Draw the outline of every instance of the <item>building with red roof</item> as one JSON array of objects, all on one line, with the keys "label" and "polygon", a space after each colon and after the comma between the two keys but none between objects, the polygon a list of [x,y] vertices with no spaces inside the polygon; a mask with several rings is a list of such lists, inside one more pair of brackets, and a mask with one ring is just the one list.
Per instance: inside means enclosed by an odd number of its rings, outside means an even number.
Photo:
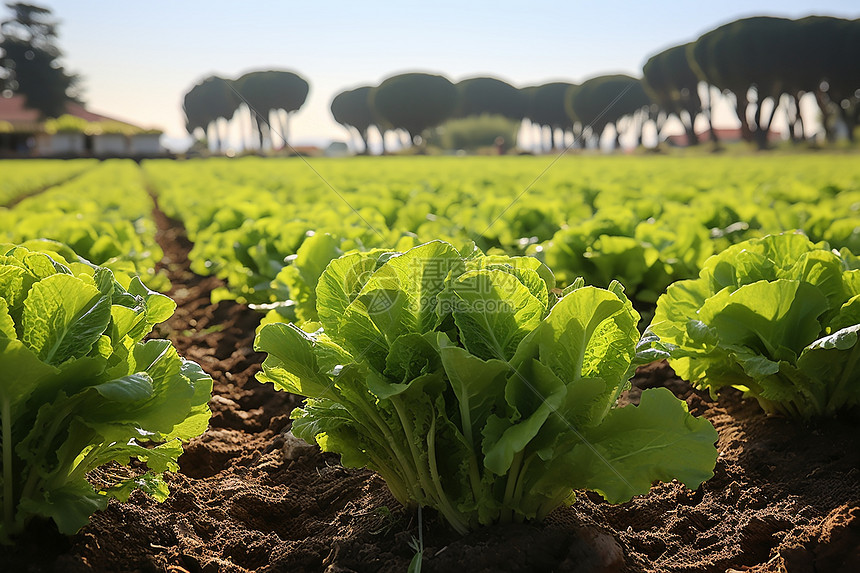
[{"label": "building with red roof", "polygon": [[9,97],[0,97],[0,156],[11,157],[37,156],[42,157],[117,157],[130,156],[135,157],[163,155],[164,151],[160,145],[160,131],[144,129],[128,122],[88,110],[81,103],[69,102],[66,106],[66,114],[58,119],[41,120],[39,111],[26,107],[26,98],[20,94]]}]

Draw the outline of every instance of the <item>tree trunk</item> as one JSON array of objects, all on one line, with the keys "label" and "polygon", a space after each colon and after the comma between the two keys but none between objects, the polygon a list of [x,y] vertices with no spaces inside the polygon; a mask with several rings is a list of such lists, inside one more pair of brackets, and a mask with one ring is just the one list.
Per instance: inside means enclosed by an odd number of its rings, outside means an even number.
[{"label": "tree trunk", "polygon": [[226,148],[229,143],[229,121],[225,118],[221,118],[224,120],[218,122],[223,125],[223,129],[219,131],[219,137],[221,142],[222,148]]},{"label": "tree trunk", "polygon": [[[779,103],[771,98],[763,98],[759,97],[755,113],[755,125],[756,129],[755,136],[756,144],[760,150],[766,150],[769,146],[769,141],[768,139],[770,127]],[[769,113],[763,119],[762,112],[763,105],[766,99],[771,99],[773,106]]]},{"label": "tree trunk", "polygon": [[386,130],[379,126],[376,126],[377,130],[379,133],[381,140],[381,151],[382,155],[386,155],[387,154],[387,150],[385,140],[385,136]]},{"label": "tree trunk", "polygon": [[284,147],[291,151],[292,151],[292,147],[289,143],[290,131],[290,113],[285,110],[278,111],[278,115],[281,121],[281,136],[284,142]]},{"label": "tree trunk", "polygon": [[261,132],[261,149],[271,150],[272,146],[271,125],[267,118],[264,118],[259,124]]},{"label": "tree trunk", "polygon": [[[275,147],[275,136],[282,140],[282,148],[287,149],[287,139],[286,132],[284,127],[283,110],[274,110],[269,113],[270,121],[270,130],[269,130],[271,141],[271,146],[274,151]],[[274,121],[272,118],[274,115]]]},{"label": "tree trunk", "polygon": [[572,132],[574,137],[573,148],[579,149],[584,147],[583,136],[583,127],[580,122],[576,122],[572,128]]},{"label": "tree trunk", "polygon": [[690,112],[686,110],[683,110],[677,114],[684,128],[687,139],[688,146],[696,146],[699,142],[694,126],[694,118]]},{"label": "tree trunk", "polygon": [[664,129],[669,116],[665,111],[661,110],[655,114],[651,114],[649,117],[654,125],[657,141],[657,145],[661,144],[662,138],[662,133]]},{"label": "tree trunk", "polygon": [[636,113],[635,120],[635,125],[637,136],[636,140],[637,142],[637,148],[643,147],[643,137],[644,125],[646,117],[645,112],[641,111]]},{"label": "tree trunk", "polygon": [[831,143],[835,141],[836,133],[833,125],[832,118],[833,112],[830,100],[826,93],[820,89],[816,89],[815,92],[816,100],[822,113],[822,126],[824,127],[826,140]]},{"label": "tree trunk", "polygon": [[762,98],[757,95],[756,107],[754,113],[753,124],[755,127],[754,137],[757,147],[762,150],[767,147],[767,132],[763,131],[761,124],[762,120],[761,116],[762,112],[763,102]]},{"label": "tree trunk", "polygon": [[368,134],[368,128],[363,131],[359,130],[359,135],[361,139],[362,143],[364,147],[362,155],[370,155],[370,150],[368,142],[369,141]]},{"label": "tree trunk", "polygon": [[746,94],[740,95],[736,93],[736,112],[741,124],[741,132],[742,138],[746,141],[753,141],[753,134],[747,119],[747,111],[749,103]]},{"label": "tree trunk", "polygon": [[239,124],[239,135],[243,151],[249,148],[249,141],[246,136],[251,132],[252,129],[250,123],[248,125],[246,130],[244,118],[247,116],[243,113],[241,113],[237,120]]},{"label": "tree trunk", "polygon": [[803,94],[803,92],[799,92],[793,95],[794,100],[797,111],[796,122],[797,126],[795,131],[800,134],[799,139],[800,141],[804,141],[807,136],[803,119],[803,115],[800,109],[800,103],[799,101]]},{"label": "tree trunk", "polygon": [[849,142],[854,143],[855,139],[854,132],[857,124],[857,120],[855,111],[850,105],[847,109],[840,106],[840,115],[847,128],[847,134]]},{"label": "tree trunk", "polygon": [[262,129],[257,114],[252,110],[250,111],[251,125],[251,145],[248,147],[256,149],[262,150]]},{"label": "tree trunk", "polygon": [[792,94],[785,94],[786,99],[785,114],[789,138],[792,143],[797,143],[798,139],[795,132],[797,112],[796,100]]},{"label": "tree trunk", "polygon": [[221,154],[221,144],[218,131],[217,120],[213,120],[209,125],[207,131],[207,137],[210,137],[210,133],[213,135],[211,143],[214,143],[214,152]]},{"label": "tree trunk", "polygon": [[815,90],[815,101],[818,102],[818,107],[821,111],[821,124],[824,128],[824,135],[826,140],[832,143],[836,140],[836,131],[831,120],[833,116],[833,109],[830,104],[830,99],[827,94],[819,89]]},{"label": "tree trunk", "polygon": [[706,120],[708,124],[709,138],[714,147],[715,150],[719,148],[719,139],[714,129],[712,116],[713,110],[713,87],[706,83],[707,105],[703,105],[703,112],[705,115]]}]

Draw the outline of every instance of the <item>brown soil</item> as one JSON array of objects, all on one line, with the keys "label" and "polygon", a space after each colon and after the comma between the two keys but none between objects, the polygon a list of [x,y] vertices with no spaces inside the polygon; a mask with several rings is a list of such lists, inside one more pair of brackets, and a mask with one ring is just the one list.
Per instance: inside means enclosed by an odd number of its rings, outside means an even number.
[{"label": "brown soil", "polygon": [[[289,435],[289,413],[299,400],[253,380],[263,356],[251,350],[258,314],[230,301],[211,305],[208,293],[221,282],[193,275],[188,269],[188,242],[179,224],[157,213],[168,274],[179,309],[159,333],[172,339],[183,355],[200,363],[215,379],[210,430],[187,445],[179,473],[168,476],[172,497],[160,505],[139,492],[123,504],[114,501],[77,535],[65,539],[49,524],[35,523],[15,549],[0,549],[0,571],[231,572],[352,572],[405,571],[414,554],[409,542],[418,535],[417,513],[400,508],[379,477],[368,471],[343,469],[334,455],[324,454]],[[717,404],[676,378],[665,362],[641,368],[626,399],[635,403],[642,388],[666,385],[687,402],[693,414],[706,416],[719,430],[719,455],[714,478],[692,493],[677,483],[655,485],[650,494],[613,507],[593,493],[583,493],[572,507],[555,510],[544,523],[488,528],[461,538],[430,512],[424,512],[425,571],[446,571],[465,566],[468,571],[545,571],[834,572],[860,572],[860,449],[856,444],[859,423],[834,421],[812,427],[764,416],[754,403],[742,401],[737,393],[727,392]]]}]

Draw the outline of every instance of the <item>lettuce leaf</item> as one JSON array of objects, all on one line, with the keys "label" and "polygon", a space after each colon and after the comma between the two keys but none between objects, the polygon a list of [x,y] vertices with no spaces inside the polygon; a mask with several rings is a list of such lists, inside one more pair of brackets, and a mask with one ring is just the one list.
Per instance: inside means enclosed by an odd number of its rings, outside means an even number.
[{"label": "lettuce leaf", "polygon": [[434,507],[460,533],[484,524],[538,518],[572,498],[574,488],[591,488],[616,503],[647,492],[654,480],[678,478],[693,489],[713,474],[717,434],[709,422],[691,417],[683,403],[664,390],[645,390],[640,406],[617,408],[616,402],[641,358],[658,356],[660,351],[639,348],[638,315],[617,282],[604,289],[586,287],[580,279],[558,297],[552,272],[535,258],[482,254],[469,248],[464,257],[448,243],[434,241],[403,252],[352,252],[328,263],[316,289],[317,312],[321,325],[270,323],[260,329],[254,347],[269,354],[257,379],[306,397],[305,404],[292,412],[294,434],[327,450],[340,453],[343,465],[377,470],[400,503]]},{"label": "lettuce leaf", "polygon": [[802,419],[831,416],[854,407],[860,402],[857,331],[860,320],[860,284],[849,253],[831,251],[797,233],[785,233],[742,242],[707,260],[698,279],[676,282],[660,297],[650,331],[665,345],[672,346],[670,363],[679,375],[715,395],[723,387],[734,386],[758,402],[765,411]]},{"label": "lettuce leaf", "polygon": [[[180,442],[200,434],[207,428],[212,380],[196,364],[181,359],[168,340],[143,340],[155,324],[170,318],[176,305],[167,297],[149,290],[135,276],[125,289],[108,269],[66,259],[54,251],[36,252],[22,246],[10,246],[0,256],[0,416],[2,423],[2,522],[0,526],[0,540],[7,542],[34,517],[52,518],[62,533],[72,534],[86,524],[92,512],[105,507],[109,497],[127,498],[131,490],[140,487],[162,501],[168,492],[159,475],[166,470],[178,470],[177,459],[182,452]],[[133,458],[145,462],[148,472],[95,485],[88,481],[88,473],[110,462],[126,464]]]}]

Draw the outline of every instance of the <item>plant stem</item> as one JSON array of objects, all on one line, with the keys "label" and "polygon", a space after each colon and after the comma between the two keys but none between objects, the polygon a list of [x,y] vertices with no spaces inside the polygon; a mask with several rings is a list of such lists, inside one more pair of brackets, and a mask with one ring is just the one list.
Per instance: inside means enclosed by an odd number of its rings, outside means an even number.
[{"label": "plant stem", "polygon": [[426,469],[421,462],[419,453],[416,448],[411,424],[407,420],[402,403],[396,395],[389,398],[394,407],[403,428],[404,434],[409,445],[418,478],[424,493],[427,496],[431,496],[433,492],[433,488]]},{"label": "plant stem", "polygon": [[568,496],[570,491],[566,491],[563,495],[560,495],[555,498],[549,499],[547,500],[539,506],[535,517],[537,521],[541,521],[552,511],[561,505]]},{"label": "plant stem", "polygon": [[473,495],[476,505],[478,504],[482,493],[482,487],[477,458],[473,450],[471,450],[469,458],[469,471],[470,483]]},{"label": "plant stem", "polygon": [[72,410],[75,404],[74,402],[67,404],[54,418],[48,430],[45,434],[42,440],[35,458],[36,464],[29,464],[29,473],[20,495],[20,499],[29,499],[35,489],[40,477],[39,465],[43,462],[47,451],[53,441],[56,434],[62,424],[66,422],[66,419]]},{"label": "plant stem", "polygon": [[0,417],[2,417],[3,481],[3,518],[5,534],[12,533],[14,515],[13,482],[12,459],[12,451],[13,447],[12,440],[11,407],[9,398],[4,398],[0,407]]},{"label": "plant stem", "polygon": [[520,470],[515,489],[513,499],[513,503],[520,508],[523,495],[524,481],[523,477],[531,462],[537,454],[533,453],[527,458],[526,458]]},{"label": "plant stem", "polygon": [[463,400],[459,404],[461,422],[463,435],[469,446],[470,453],[469,466],[469,474],[471,487],[476,504],[480,498],[481,487],[480,476],[475,448],[473,440],[472,423],[467,401]]},{"label": "plant stem", "polygon": [[430,473],[438,494],[440,503],[440,509],[444,515],[458,533],[464,534],[468,531],[468,527],[462,518],[460,514],[451,504],[443,489],[438,471],[436,460],[435,440],[436,428],[435,430],[436,420],[434,415],[431,425],[427,440],[428,448],[428,457]]},{"label": "plant stem", "polygon": [[418,479],[407,461],[408,457],[400,449],[389,428],[381,418],[373,405],[368,404],[360,399],[358,403],[361,409],[372,419],[379,429],[389,446],[392,456],[400,465],[404,474],[404,485],[409,488],[409,493],[416,502],[422,503],[423,498],[417,484]]},{"label": "plant stem", "polygon": [[422,554],[424,549],[423,528],[423,511],[420,505],[417,510],[418,520],[419,547]]},{"label": "plant stem", "polygon": [[409,506],[410,498],[410,494],[402,476],[396,470],[391,476],[386,468],[392,465],[384,463],[379,457],[368,452],[371,461],[377,466],[375,471],[381,475],[391,493],[399,503],[405,507]]},{"label": "plant stem", "polygon": [[503,523],[510,523],[513,519],[513,499],[516,483],[519,476],[523,458],[523,450],[514,455],[511,466],[509,470],[501,511],[500,520]]}]

